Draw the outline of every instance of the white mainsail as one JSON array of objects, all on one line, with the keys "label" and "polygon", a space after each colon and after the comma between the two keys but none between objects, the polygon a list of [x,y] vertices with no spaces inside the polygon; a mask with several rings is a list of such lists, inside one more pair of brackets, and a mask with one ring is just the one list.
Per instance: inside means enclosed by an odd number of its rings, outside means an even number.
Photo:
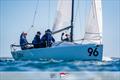
[{"label": "white mainsail", "polygon": [[53,31],[53,32],[64,28],[70,26],[71,22],[70,24],[71,20],[71,12],[72,8],[71,10],[72,6],[72,0],[59,0],[58,3],[57,11],[57,15],[54,23],[52,31]]},{"label": "white mainsail", "polygon": [[85,40],[91,43],[91,42],[95,43],[99,43],[97,44],[101,43],[102,39],[101,36],[102,38],[102,11],[101,0],[92,0],[92,4],[89,15],[87,19],[87,23],[85,31],[84,40]]}]

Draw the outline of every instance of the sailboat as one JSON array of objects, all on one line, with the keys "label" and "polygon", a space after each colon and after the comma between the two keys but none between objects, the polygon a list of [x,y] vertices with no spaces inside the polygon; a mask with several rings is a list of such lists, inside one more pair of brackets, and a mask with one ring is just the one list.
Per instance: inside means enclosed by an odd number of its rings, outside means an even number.
[{"label": "sailboat", "polygon": [[67,61],[72,60],[83,60],[88,61],[93,60],[98,61],[102,61],[103,50],[102,37],[102,9],[101,0],[92,0],[92,4],[91,6],[89,15],[87,20],[87,24],[85,28],[85,32],[84,37],[85,38],[81,39],[81,43],[77,44],[74,42],[73,35],[74,27],[75,27],[73,23],[74,23],[74,0],[58,0],[57,17],[56,15],[55,22],[53,28],[53,33],[54,35],[61,32],[62,31],[66,30],[70,30],[70,42],[64,42],[66,41],[60,42],[56,42],[56,43],[51,46],[53,47],[42,48],[32,49],[22,50],[14,51],[16,50],[11,51],[11,53],[14,59],[17,60],[38,60],[45,59],[50,60],[48,59],[63,60]]}]

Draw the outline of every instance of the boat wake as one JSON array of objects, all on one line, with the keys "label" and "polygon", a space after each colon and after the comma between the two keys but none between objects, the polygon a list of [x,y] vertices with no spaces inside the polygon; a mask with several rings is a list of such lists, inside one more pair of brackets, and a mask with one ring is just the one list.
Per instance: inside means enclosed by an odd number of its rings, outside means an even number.
[{"label": "boat wake", "polygon": [[104,61],[74,61],[76,60],[72,61],[68,61],[58,60],[60,61],[56,60],[52,60],[54,59],[49,60],[33,61],[16,61],[12,59],[0,59],[0,71],[120,71],[120,67],[119,69],[120,63],[120,58],[108,58],[106,57],[102,60]]},{"label": "boat wake", "polygon": [[112,61],[112,58],[110,57],[106,57],[104,55],[102,61]]}]

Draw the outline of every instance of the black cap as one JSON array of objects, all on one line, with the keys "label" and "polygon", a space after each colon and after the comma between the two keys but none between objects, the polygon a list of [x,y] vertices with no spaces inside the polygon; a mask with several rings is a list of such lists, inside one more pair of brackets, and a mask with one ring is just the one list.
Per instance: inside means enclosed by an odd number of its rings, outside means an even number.
[{"label": "black cap", "polygon": [[39,32],[38,30],[37,34],[41,34],[40,30]]},{"label": "black cap", "polygon": [[49,29],[48,29],[44,32],[53,32]]}]

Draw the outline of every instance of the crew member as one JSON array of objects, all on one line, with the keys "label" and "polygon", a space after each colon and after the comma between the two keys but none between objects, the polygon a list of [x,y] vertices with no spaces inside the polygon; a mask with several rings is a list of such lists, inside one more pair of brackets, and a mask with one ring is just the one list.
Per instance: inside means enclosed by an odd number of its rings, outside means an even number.
[{"label": "crew member", "polygon": [[20,36],[20,45],[22,50],[23,50],[27,49],[26,44],[27,46],[28,42],[26,38],[27,34],[27,33],[22,32]]},{"label": "crew member", "polygon": [[44,32],[46,33],[42,36],[41,40],[42,44],[42,47],[51,47],[52,45],[55,41],[55,40],[52,35],[52,33],[50,29],[48,29]]},{"label": "crew member", "polygon": [[34,41],[33,39],[32,43],[34,46],[34,48],[40,48],[41,46],[41,42],[40,37],[41,33],[38,31],[34,38]]},{"label": "crew member", "polygon": [[[70,41],[69,35],[64,33],[62,33],[61,37],[61,41]],[[65,38],[64,36],[65,34]]]}]

